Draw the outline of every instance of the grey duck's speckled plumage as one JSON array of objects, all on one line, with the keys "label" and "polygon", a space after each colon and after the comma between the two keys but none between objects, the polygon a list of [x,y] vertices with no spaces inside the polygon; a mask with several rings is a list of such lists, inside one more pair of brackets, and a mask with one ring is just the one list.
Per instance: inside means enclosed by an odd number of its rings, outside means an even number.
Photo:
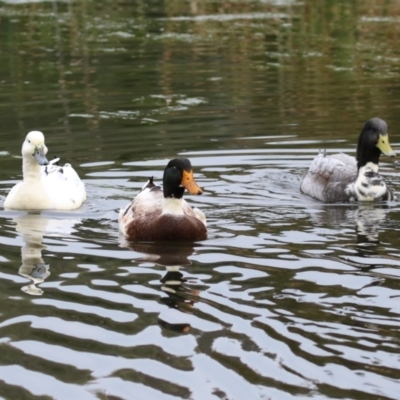
[{"label": "grey duck's speckled plumage", "polygon": [[366,122],[359,136],[356,159],[343,153],[330,155],[326,155],[325,151],[320,153],[312,162],[308,171],[301,183],[301,192],[326,203],[361,201],[392,200],[394,196],[379,173],[379,157],[381,153],[391,156],[395,155],[389,144],[386,122],[378,118],[372,118]]}]

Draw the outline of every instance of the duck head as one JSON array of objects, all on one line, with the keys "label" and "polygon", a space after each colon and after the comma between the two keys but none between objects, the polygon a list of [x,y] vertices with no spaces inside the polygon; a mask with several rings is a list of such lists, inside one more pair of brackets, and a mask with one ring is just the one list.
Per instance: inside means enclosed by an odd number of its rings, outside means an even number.
[{"label": "duck head", "polygon": [[202,195],[203,191],[197,184],[194,179],[192,167],[189,159],[172,159],[168,164],[164,170],[163,183],[164,198],[182,198],[185,188],[187,189],[190,194]]},{"label": "duck head", "polygon": [[29,159],[33,157],[39,165],[47,165],[48,163],[46,156],[48,150],[44,142],[44,136],[42,132],[38,131],[30,131],[27,135],[22,147],[22,154],[23,158]]},{"label": "duck head", "polygon": [[359,168],[365,165],[369,162],[373,162],[375,164],[379,164],[379,156],[383,153],[384,155],[392,157],[396,155],[391,147],[389,142],[387,125],[385,121],[379,118],[372,118],[366,122],[360,134],[358,141],[357,154],[356,159],[357,157],[358,168]]}]

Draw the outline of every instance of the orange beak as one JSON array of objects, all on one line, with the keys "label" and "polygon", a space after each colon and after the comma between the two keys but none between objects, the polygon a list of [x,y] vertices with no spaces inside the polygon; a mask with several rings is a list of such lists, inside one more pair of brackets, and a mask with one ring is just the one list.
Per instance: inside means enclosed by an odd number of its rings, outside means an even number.
[{"label": "orange beak", "polygon": [[188,172],[184,170],[183,173],[181,184],[185,187],[190,194],[202,195],[203,191],[197,184],[194,179],[192,170]]}]

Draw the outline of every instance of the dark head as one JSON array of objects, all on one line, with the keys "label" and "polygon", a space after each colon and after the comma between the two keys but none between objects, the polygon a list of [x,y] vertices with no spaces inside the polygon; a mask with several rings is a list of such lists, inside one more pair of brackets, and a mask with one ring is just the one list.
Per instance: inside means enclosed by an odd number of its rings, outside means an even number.
[{"label": "dark head", "polygon": [[203,193],[202,189],[197,185],[194,179],[192,167],[189,159],[174,159],[169,162],[164,171],[163,182],[164,198],[182,198],[185,188],[187,189],[190,194],[194,194],[199,195]]},{"label": "dark head", "polygon": [[382,153],[388,156],[394,156],[396,155],[389,143],[387,125],[385,121],[379,118],[372,118],[366,122],[360,134],[358,141],[357,154],[356,159],[357,157],[358,169],[370,162],[377,164],[379,163],[379,155]]}]

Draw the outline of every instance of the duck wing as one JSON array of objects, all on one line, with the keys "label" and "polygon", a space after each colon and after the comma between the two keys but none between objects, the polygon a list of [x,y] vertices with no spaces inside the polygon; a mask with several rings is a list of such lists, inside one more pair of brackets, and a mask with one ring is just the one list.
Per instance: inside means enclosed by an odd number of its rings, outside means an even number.
[{"label": "duck wing", "polygon": [[74,169],[70,164],[66,164],[63,166],[59,166],[51,163],[51,164],[42,167],[42,172],[41,179],[51,199],[55,209],[62,209],[69,210],[80,207],[86,199],[86,191],[83,183]]},{"label": "duck wing", "polygon": [[124,208],[120,210],[119,217],[120,228],[130,223],[136,218],[146,217],[151,214],[154,216],[162,213],[163,201],[163,192],[161,188],[153,183],[153,177],[151,177],[142,188],[138,195]]},{"label": "duck wing", "polygon": [[348,189],[348,185],[352,183],[356,179],[357,173],[357,164],[354,158],[342,153],[326,156],[325,153],[320,153],[312,162],[309,169],[302,182],[300,187],[302,192],[312,197],[324,202],[342,202],[349,201],[352,196]]},{"label": "duck wing", "polygon": [[207,226],[206,216],[205,215],[201,210],[197,208],[192,208],[183,198],[182,204],[183,212],[188,216],[197,218],[201,221],[202,221],[205,226]]}]

